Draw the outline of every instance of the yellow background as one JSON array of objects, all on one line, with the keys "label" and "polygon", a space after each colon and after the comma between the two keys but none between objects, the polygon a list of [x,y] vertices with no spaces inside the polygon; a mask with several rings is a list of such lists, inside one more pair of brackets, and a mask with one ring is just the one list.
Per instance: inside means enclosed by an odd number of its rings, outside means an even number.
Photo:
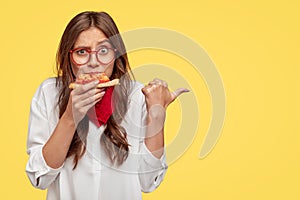
[{"label": "yellow background", "polygon": [[[299,57],[300,35],[299,22],[300,18],[298,1],[273,1],[269,0],[237,1],[198,1],[187,0],[183,1],[159,0],[144,1],[130,0],[125,1],[91,0],[81,1],[77,0],[61,1],[56,0],[34,1],[7,1],[1,1],[0,15],[1,29],[0,45],[1,67],[1,124],[0,155],[0,199],[44,199],[46,192],[35,189],[31,186],[25,174],[27,125],[30,101],[34,92],[43,79],[53,75],[55,54],[61,34],[69,20],[80,11],[89,10],[103,10],[109,12],[115,20],[121,32],[143,27],[153,26],[166,28],[180,32],[192,38],[206,49],[218,68],[223,80],[226,91],[226,118],[221,138],[212,152],[203,160],[198,159],[199,151],[209,124],[211,108],[209,94],[200,76],[192,77],[188,80],[192,86],[201,85],[194,92],[201,108],[201,122],[195,140],[182,157],[170,166],[164,181],[158,189],[152,193],[144,195],[144,199],[206,199],[215,200],[224,199],[228,200],[279,199],[300,199],[300,129],[299,82],[300,64]],[[132,53],[130,60],[133,66],[157,59],[175,67],[182,68],[167,55],[154,52],[152,58],[147,57],[145,52]],[[172,130],[172,116],[180,114],[179,105],[175,103],[168,111],[167,129]],[[185,73],[188,75],[191,68],[187,67]],[[171,135],[167,135],[167,140],[171,141]]]}]

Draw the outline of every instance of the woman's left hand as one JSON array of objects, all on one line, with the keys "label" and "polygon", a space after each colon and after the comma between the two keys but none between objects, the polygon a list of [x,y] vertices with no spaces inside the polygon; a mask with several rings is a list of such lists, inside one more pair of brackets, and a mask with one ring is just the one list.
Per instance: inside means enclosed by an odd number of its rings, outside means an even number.
[{"label": "woman's left hand", "polygon": [[185,88],[180,88],[172,92],[168,89],[168,86],[166,82],[162,80],[156,78],[151,81],[143,88],[142,87],[142,91],[145,96],[146,103],[148,112],[150,108],[155,105],[159,105],[166,109],[168,105],[174,101],[177,97],[183,93],[188,92],[189,92],[189,90]]}]

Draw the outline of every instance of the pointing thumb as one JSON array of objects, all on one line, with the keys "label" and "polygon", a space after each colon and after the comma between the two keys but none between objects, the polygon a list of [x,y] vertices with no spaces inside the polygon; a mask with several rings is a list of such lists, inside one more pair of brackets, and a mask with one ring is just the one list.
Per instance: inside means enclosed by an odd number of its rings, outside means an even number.
[{"label": "pointing thumb", "polygon": [[185,88],[179,88],[177,89],[171,93],[172,99],[173,102],[177,97],[183,93],[185,93],[191,91]]}]

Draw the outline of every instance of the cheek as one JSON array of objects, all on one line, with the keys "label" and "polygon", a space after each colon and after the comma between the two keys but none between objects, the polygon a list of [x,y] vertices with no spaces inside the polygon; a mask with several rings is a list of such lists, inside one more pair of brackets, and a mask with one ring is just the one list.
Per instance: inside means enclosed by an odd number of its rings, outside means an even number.
[{"label": "cheek", "polygon": [[72,65],[72,70],[74,75],[77,77],[79,69],[79,67],[77,66]]},{"label": "cheek", "polygon": [[106,67],[105,71],[104,71],[107,76],[110,77],[111,77],[114,67],[114,62],[112,63],[108,66]]}]

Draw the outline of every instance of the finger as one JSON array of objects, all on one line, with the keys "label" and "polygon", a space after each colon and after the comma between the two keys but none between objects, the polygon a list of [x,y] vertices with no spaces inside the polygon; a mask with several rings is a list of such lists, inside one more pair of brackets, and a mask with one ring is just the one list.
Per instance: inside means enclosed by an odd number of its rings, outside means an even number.
[{"label": "finger", "polygon": [[77,87],[73,90],[74,92],[74,94],[80,94],[84,93],[89,90],[93,89],[97,88],[96,87],[99,83],[99,81],[97,80],[92,82],[84,84],[79,84],[78,87]]},{"label": "finger", "polygon": [[156,85],[166,87],[168,87],[167,83],[163,81],[152,81],[148,84],[152,85]]},{"label": "finger", "polygon": [[147,85],[141,89],[143,94],[146,96],[147,95],[151,92],[153,87],[155,86],[153,85]]},{"label": "finger", "polygon": [[145,96],[147,93],[147,91],[149,87],[149,85],[147,85],[141,89],[142,92]]},{"label": "finger", "polygon": [[104,95],[100,95],[96,97],[95,102],[98,102],[104,97],[105,93]]},{"label": "finger", "polygon": [[95,94],[77,103],[77,107],[83,107],[98,101],[100,99],[102,99],[103,95],[104,97],[105,91],[104,91],[102,92],[101,92],[97,94]]},{"label": "finger", "polygon": [[155,81],[151,81],[147,84],[149,85],[153,85],[157,83]]},{"label": "finger", "polygon": [[105,88],[96,88],[95,90],[95,94],[101,93],[101,92],[105,91]]},{"label": "finger", "polygon": [[189,90],[185,88],[178,88],[178,89],[174,91],[171,93],[172,99],[173,100],[174,100],[180,95],[183,93],[189,92]]},{"label": "finger", "polygon": [[164,87],[168,87],[168,86],[167,82],[164,81],[160,79],[156,78],[154,78],[153,81],[154,82],[160,85],[163,85]]},{"label": "finger", "polygon": [[95,95],[105,91],[104,89],[91,88],[90,90],[83,92],[85,93],[77,94],[73,94],[74,101],[79,102],[79,101],[83,101],[88,98],[92,98]]},{"label": "finger", "polygon": [[[105,91],[101,92],[97,94],[96,94],[92,97],[94,98],[90,100],[92,101],[87,101],[85,105],[84,106],[91,104],[95,102],[97,103],[99,101],[104,97],[105,93]],[[83,103],[85,103],[84,101]]]},{"label": "finger", "polygon": [[93,102],[85,106],[81,107],[76,111],[75,110],[73,111],[74,119],[76,119],[75,122],[77,124],[79,123],[82,118],[83,117],[79,117],[82,116],[86,115],[89,110],[98,102],[96,101]]},{"label": "finger", "polygon": [[93,102],[83,107],[84,112],[87,113],[92,107],[96,105],[97,102],[101,100],[102,98],[101,96],[100,100],[96,101]]}]

